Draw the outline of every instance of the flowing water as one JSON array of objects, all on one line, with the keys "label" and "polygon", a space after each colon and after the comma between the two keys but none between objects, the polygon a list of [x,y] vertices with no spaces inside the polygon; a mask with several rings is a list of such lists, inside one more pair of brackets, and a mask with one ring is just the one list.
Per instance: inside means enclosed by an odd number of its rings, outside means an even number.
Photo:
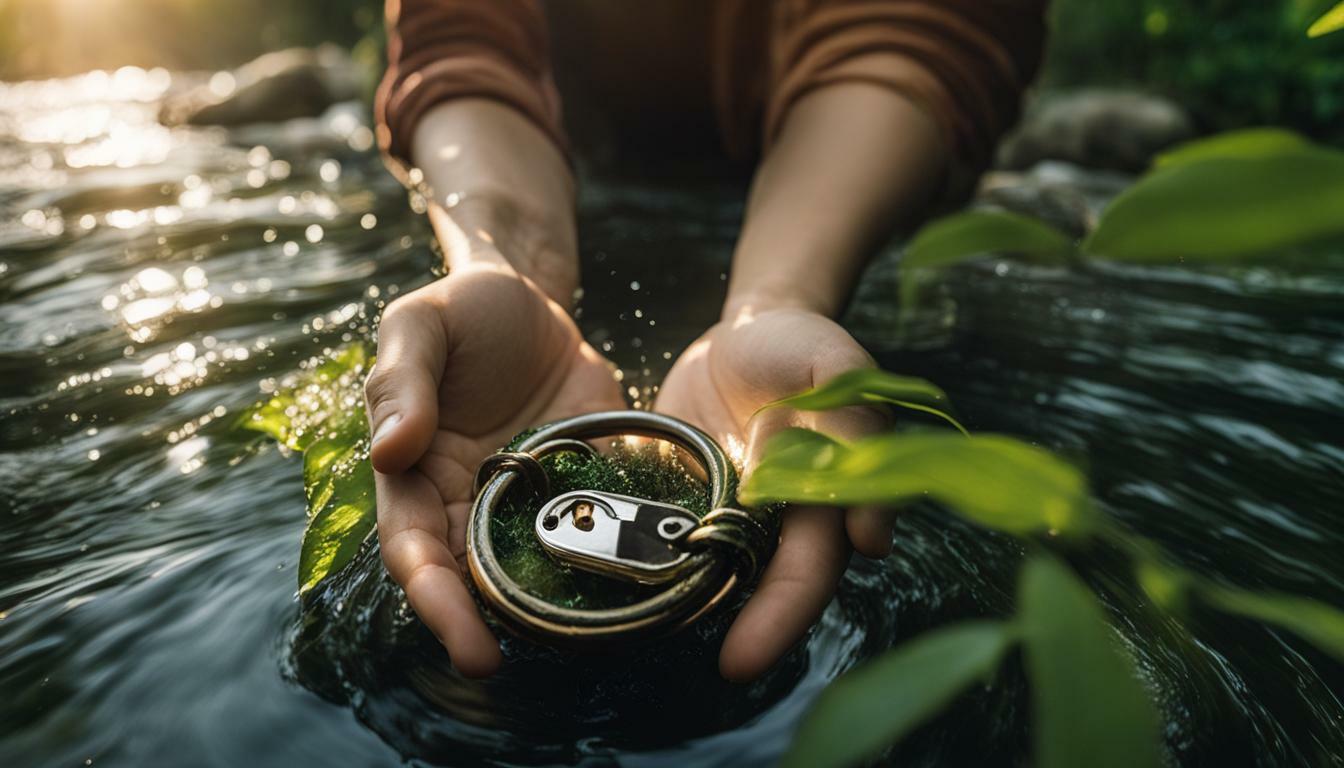
[{"label": "flowing water", "polygon": [[[1019,549],[925,508],[901,517],[895,554],[880,564],[857,560],[817,630],[765,680],[745,688],[721,682],[713,670],[722,619],[655,646],[611,657],[570,659],[508,640],[506,671],[486,683],[458,679],[368,552],[300,609],[294,571],[305,514],[299,462],[234,422],[299,364],[345,341],[367,337],[384,302],[430,279],[435,257],[425,221],[379,164],[361,111],[340,106],[318,119],[231,129],[166,129],[155,121],[158,101],[177,75],[128,69],[53,82],[0,85],[0,759],[6,765],[474,764],[735,765],[773,762],[820,688],[854,664],[939,622],[1009,610]],[[1084,461],[1100,502],[1116,519],[1163,544],[1187,567],[1243,586],[1282,588],[1344,606],[1344,414],[1344,261],[1338,253],[1294,253],[1236,268],[1030,267],[996,259],[951,270],[908,336],[896,336],[894,251],[867,276],[848,322],[887,367],[944,385],[970,428],[1015,433]],[[1163,702],[1169,753],[1187,765],[1315,765],[1344,763],[1344,669],[1296,639],[1246,622],[1195,613],[1182,626],[1147,615],[1108,553],[1071,553],[1107,596],[1148,682]],[[620,364],[632,399],[646,404],[671,358],[715,316],[740,211],[741,184],[704,176],[666,185],[615,178],[587,180],[580,213],[585,269],[581,322],[588,337]],[[901,762],[1021,764],[1030,750],[1027,702],[1020,666],[1011,662],[992,685],[975,691],[899,749]]]}]

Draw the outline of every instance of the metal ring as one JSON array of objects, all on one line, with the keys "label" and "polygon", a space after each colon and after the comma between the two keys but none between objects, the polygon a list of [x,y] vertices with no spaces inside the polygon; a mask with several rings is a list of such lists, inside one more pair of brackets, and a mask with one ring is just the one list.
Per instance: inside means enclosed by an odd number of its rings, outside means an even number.
[{"label": "metal ring", "polygon": [[637,435],[671,442],[690,453],[704,469],[710,488],[710,514],[686,538],[696,550],[687,563],[685,576],[651,597],[621,608],[576,609],[559,606],[528,593],[504,571],[496,558],[490,534],[490,519],[515,481],[527,472],[528,460],[515,464],[503,459],[493,465],[494,472],[483,478],[468,519],[467,562],[477,591],[498,618],[518,633],[547,643],[574,646],[589,646],[636,637],[651,637],[669,633],[696,620],[754,577],[757,566],[767,558],[778,532],[772,515],[735,509],[736,472],[726,454],[708,435],[683,421],[660,414],[637,411],[610,411],[577,416],[547,425],[518,443],[514,450],[538,460],[540,451],[574,450],[573,444],[586,440],[619,435]]}]

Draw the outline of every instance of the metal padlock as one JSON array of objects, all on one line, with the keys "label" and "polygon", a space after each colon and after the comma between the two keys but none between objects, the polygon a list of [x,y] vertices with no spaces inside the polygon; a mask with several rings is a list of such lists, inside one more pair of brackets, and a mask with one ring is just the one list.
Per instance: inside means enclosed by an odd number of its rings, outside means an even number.
[{"label": "metal padlock", "polygon": [[[561,647],[597,647],[605,643],[660,636],[693,622],[754,581],[778,538],[778,516],[767,511],[738,509],[735,498],[736,474],[728,455],[708,435],[689,424],[661,414],[636,411],[611,411],[579,415],[549,424],[519,439],[510,449],[487,457],[477,469],[476,496],[467,521],[467,566],[478,595],[496,617],[518,633]],[[708,482],[707,511],[703,519],[676,505],[586,489],[553,497],[543,458],[560,453],[595,453],[586,441],[633,434],[675,444],[698,464]],[[598,573],[662,586],[627,605],[596,608],[567,607],[529,592],[504,569],[493,548],[491,520],[515,485],[526,485],[533,498],[543,499],[533,530],[542,548],[568,564]]]},{"label": "metal padlock", "polygon": [[545,550],[557,559],[588,571],[649,584],[665,583],[679,576],[691,554],[682,544],[683,539],[700,521],[693,513],[676,505],[605,492],[579,490],[557,496],[543,506],[535,519],[535,533]]}]

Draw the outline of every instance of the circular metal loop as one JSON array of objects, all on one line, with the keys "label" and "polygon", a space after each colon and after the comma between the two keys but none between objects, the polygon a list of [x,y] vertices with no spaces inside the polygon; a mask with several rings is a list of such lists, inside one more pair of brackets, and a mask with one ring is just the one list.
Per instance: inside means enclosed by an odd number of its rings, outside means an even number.
[{"label": "circular metal loop", "polygon": [[[513,450],[478,473],[479,489],[468,520],[467,561],[476,590],[497,616],[517,632],[547,643],[574,646],[591,646],[634,636],[650,637],[669,633],[699,618],[753,578],[772,550],[777,533],[774,517],[735,509],[736,472],[726,454],[708,435],[683,421],[660,414],[637,411],[609,411],[578,416],[547,425],[520,441]],[[711,513],[684,537],[692,552],[681,578],[650,597],[620,608],[578,609],[559,606],[527,592],[504,571],[494,554],[489,522],[515,481],[528,475],[544,455],[562,450],[594,450],[582,441],[622,435],[636,435],[670,442],[689,453],[701,466],[708,481]]]},{"label": "circular metal loop", "polygon": [[773,552],[774,542],[769,529],[751,514],[736,508],[721,507],[713,510],[703,517],[700,524],[685,536],[685,543],[692,548],[717,548],[725,551],[735,562],[740,577],[745,581],[754,581]]},{"label": "circular metal loop", "polygon": [[591,446],[581,440],[559,439],[546,442],[528,451],[501,451],[486,457],[478,467],[473,483],[473,497],[478,496],[487,480],[496,473],[505,470],[515,470],[521,473],[534,492],[543,499],[548,498],[552,495],[549,477],[540,461],[547,456],[567,451],[596,456],[596,452]]}]

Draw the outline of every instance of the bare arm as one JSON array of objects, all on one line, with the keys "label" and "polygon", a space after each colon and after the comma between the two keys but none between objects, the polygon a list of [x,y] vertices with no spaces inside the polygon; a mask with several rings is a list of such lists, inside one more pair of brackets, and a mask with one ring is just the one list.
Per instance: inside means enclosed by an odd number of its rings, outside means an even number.
[{"label": "bare arm", "polygon": [[[937,128],[922,111],[896,92],[864,83],[842,83],[821,88],[800,99],[791,110],[753,185],[722,319],[681,356],[663,386],[658,408],[703,426],[723,444],[741,446],[744,469],[748,474],[769,438],[786,426],[804,426],[851,441],[885,427],[884,415],[858,407],[812,414],[760,410],[761,406],[873,362],[860,345],[835,321],[868,257],[895,226],[919,214],[938,190],[946,160]],[[779,546],[757,588],[725,639],[719,663],[726,678],[753,680],[781,657],[820,616],[849,560],[850,546],[868,556],[884,556],[891,548],[892,520],[877,509],[842,510],[794,507],[784,517]]]},{"label": "bare arm", "polygon": [[567,163],[552,140],[517,110],[488,99],[460,99],[446,102],[428,111],[419,123],[412,141],[412,156],[433,193],[429,214],[450,270],[485,261],[507,267],[535,282],[550,298],[568,308],[579,279],[574,214],[574,179]]},{"label": "bare arm", "polygon": [[758,307],[783,303],[833,317],[841,311],[856,279],[875,248],[899,225],[921,213],[938,187],[948,158],[934,123],[920,108],[893,91],[864,83],[842,83],[818,90],[801,99],[789,113],[779,137],[757,173],[750,196],[745,223],[735,252],[725,318],[748,306]]}]

